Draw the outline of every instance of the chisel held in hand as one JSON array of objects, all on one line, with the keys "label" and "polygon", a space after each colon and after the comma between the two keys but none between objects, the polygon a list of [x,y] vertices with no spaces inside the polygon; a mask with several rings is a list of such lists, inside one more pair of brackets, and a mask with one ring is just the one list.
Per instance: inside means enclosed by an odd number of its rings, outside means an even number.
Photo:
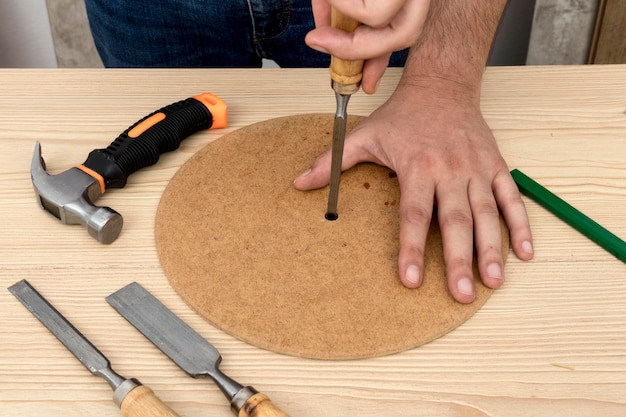
[{"label": "chisel held in hand", "polygon": [[[347,120],[347,105],[352,94],[358,91],[361,83],[362,76],[363,60],[347,61],[331,56],[330,72],[332,88],[335,92],[337,107],[334,119],[332,143],[332,150],[331,171],[327,211],[325,216],[327,220],[335,220],[339,217],[337,211],[339,186],[342,169],[342,162]],[[359,22],[344,15],[333,7],[331,11],[331,26],[351,33],[359,26]]]},{"label": "chisel held in hand", "polygon": [[106,380],[114,391],[114,400],[121,409],[123,417],[180,417],[159,399],[150,388],[143,385],[136,379],[127,379],[119,375],[111,368],[109,360],[93,345],[33,287],[25,279],[9,287],[9,291],[55,336],[93,375],[99,376]]}]

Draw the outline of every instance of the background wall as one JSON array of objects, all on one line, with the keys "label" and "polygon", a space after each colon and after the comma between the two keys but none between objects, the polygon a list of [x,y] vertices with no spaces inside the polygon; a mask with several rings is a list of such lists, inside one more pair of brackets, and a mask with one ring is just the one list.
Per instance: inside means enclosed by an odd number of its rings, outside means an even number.
[{"label": "background wall", "polygon": [[[83,0],[0,0],[0,67],[56,67],[102,67],[90,34]],[[510,0],[503,22],[493,47],[489,65],[505,65],[582,64],[586,63],[592,36],[599,0]]]},{"label": "background wall", "polygon": [[599,0],[537,0],[530,40],[527,64],[532,65],[565,64],[583,64],[587,62],[594,30],[598,8]]},{"label": "background wall", "polygon": [[51,24],[51,29],[59,67],[90,67],[102,67],[101,61],[97,53],[89,28],[84,0],[44,0],[46,1]]},{"label": "background wall", "polygon": [[0,0],[0,67],[56,67],[57,63],[50,28],[45,0]]}]

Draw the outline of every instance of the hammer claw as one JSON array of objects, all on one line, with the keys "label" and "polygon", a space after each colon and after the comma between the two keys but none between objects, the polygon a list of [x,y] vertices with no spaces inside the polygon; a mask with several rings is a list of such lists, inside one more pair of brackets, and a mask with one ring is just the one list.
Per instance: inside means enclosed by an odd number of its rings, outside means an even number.
[{"label": "hammer claw", "polygon": [[39,141],[36,141],[35,147],[31,163],[31,176],[34,182],[34,176],[40,177],[43,175],[47,175],[45,162],[42,156],[41,145]]},{"label": "hammer claw", "polygon": [[41,154],[41,144],[36,142],[31,165],[31,175],[33,186],[39,202],[43,209],[52,215],[64,224],[80,224],[86,226],[90,235],[102,243],[111,243],[119,236],[123,223],[122,216],[111,208],[94,206],[92,202],[100,195],[98,181],[77,168],[73,168],[56,175],[51,175],[46,172],[44,159]]}]

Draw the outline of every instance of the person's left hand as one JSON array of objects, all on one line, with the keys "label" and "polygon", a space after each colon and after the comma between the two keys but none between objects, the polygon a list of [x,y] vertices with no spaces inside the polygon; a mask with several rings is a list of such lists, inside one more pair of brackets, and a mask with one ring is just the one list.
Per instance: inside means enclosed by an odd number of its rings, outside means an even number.
[{"label": "person's left hand", "polygon": [[[312,0],[312,5],[316,28],[307,34],[305,41],[311,48],[324,52],[345,60],[364,60],[362,87],[364,92],[370,94],[376,91],[378,83],[388,64],[392,53],[414,45],[420,36],[429,11],[430,0],[323,0]],[[330,27],[331,6],[346,15],[362,23],[352,34]]]}]

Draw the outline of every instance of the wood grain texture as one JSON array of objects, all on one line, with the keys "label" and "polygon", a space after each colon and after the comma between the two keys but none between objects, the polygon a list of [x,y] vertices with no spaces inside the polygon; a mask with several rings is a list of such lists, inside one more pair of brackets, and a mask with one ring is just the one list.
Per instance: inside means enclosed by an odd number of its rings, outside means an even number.
[{"label": "wood grain texture", "polygon": [[[106,355],[120,374],[136,376],[182,417],[232,415],[222,393],[208,381],[189,378],[108,306],[103,297],[136,279],[218,348],[225,359],[221,369],[232,377],[265,393],[286,413],[293,416],[389,415],[424,416],[623,416],[626,412],[626,266],[533,202],[525,199],[534,233],[536,257],[527,264],[510,255],[506,268],[507,282],[472,319],[448,335],[420,348],[390,356],[356,361],[315,361],[280,355],[254,348],[218,331],[192,312],[169,286],[158,263],[153,240],[154,217],[161,193],[178,168],[197,150],[224,133],[258,121],[295,114],[330,111],[335,105],[326,70],[0,70],[0,200],[0,282],[4,288],[26,277]],[[491,68],[487,70],[482,99],[484,113],[511,168],[517,167],[622,238],[626,237],[626,66]],[[125,218],[125,227],[116,243],[104,247],[79,228],[62,225],[43,213],[35,202],[28,171],[35,141],[40,139],[49,172],[59,172],[84,161],[88,151],[107,144],[139,117],[171,102],[209,90],[229,103],[231,126],[224,131],[206,131],[184,141],[179,151],[162,156],[159,164],[130,176],[128,188],[109,192],[98,202],[116,208]],[[0,291],[0,415],[24,417],[120,416],[107,383],[92,375],[6,291]],[[391,94],[401,72],[389,69],[376,95],[355,94],[350,101],[351,114],[369,114]]]},{"label": "wood grain texture", "polygon": [[123,417],[181,417],[159,399],[151,389],[143,385],[141,385],[130,391],[121,403],[121,412]]},{"label": "wood grain texture", "polygon": [[271,401],[265,394],[258,393],[248,399],[239,412],[239,417],[290,417],[283,412],[275,405]]}]

